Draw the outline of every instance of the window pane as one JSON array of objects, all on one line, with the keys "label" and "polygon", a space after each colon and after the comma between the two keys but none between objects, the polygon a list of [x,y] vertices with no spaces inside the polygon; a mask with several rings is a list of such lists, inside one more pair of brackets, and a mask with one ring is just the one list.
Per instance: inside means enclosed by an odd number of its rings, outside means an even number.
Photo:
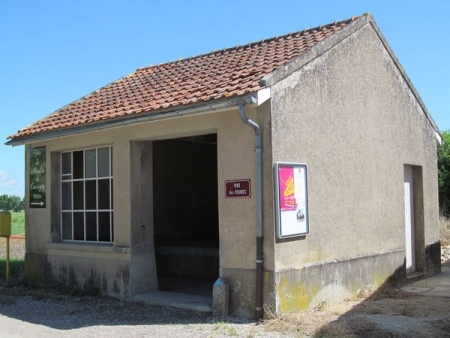
[{"label": "window pane", "polygon": [[111,193],[111,197],[110,195],[111,200],[111,204],[110,208],[113,209],[113,204],[114,206],[113,201],[113,196],[114,198],[113,191],[113,179],[111,179],[111,185],[110,183]]},{"label": "window pane", "polygon": [[82,212],[75,212],[74,215],[74,240],[84,240],[84,213]]},{"label": "window pane", "polygon": [[88,178],[95,178],[96,176],[96,149],[90,149],[85,151],[85,177]]},{"label": "window pane", "polygon": [[110,209],[110,180],[108,179],[100,179],[102,180],[98,180],[98,200],[99,206],[98,204],[98,209]]},{"label": "window pane", "polygon": [[71,159],[72,153],[63,153],[62,156],[62,173],[63,175],[67,174],[71,174]]},{"label": "window pane", "polygon": [[95,212],[87,212],[86,215],[86,240],[89,241],[97,241],[97,213]]},{"label": "window pane", "polygon": [[112,147],[98,148],[61,153],[61,236],[62,240],[113,242],[112,195]]},{"label": "window pane", "polygon": [[99,241],[111,241],[110,230],[110,212],[99,212]]},{"label": "window pane", "polygon": [[65,240],[72,240],[72,213],[70,212],[63,212],[62,215],[62,239]]},{"label": "window pane", "polygon": [[72,210],[72,183],[70,182],[63,182],[62,185],[62,210]]},{"label": "window pane", "polygon": [[89,180],[85,181],[85,187],[86,191],[85,195],[86,201],[86,209],[88,210],[92,210],[96,209],[96,201],[97,197],[96,188],[96,180]]},{"label": "window pane", "polygon": [[115,213],[111,212],[111,240],[109,241],[113,242],[114,240],[114,214]]},{"label": "window pane", "polygon": [[113,176],[113,165],[112,167],[113,159],[113,155],[112,148],[110,148],[110,158],[111,156],[110,165],[111,166],[110,170],[111,168],[110,173],[111,171],[110,175]]},{"label": "window pane", "polygon": [[83,172],[84,167],[83,158],[83,151],[75,151],[77,152],[73,152],[73,175],[74,179],[79,179],[84,177]]},{"label": "window pane", "polygon": [[82,181],[76,181],[78,182],[73,182],[73,209],[76,210],[83,210],[84,208],[84,182]]},{"label": "window pane", "polygon": [[110,150],[109,146],[104,148],[99,148],[98,151],[98,177],[109,177],[110,175]]}]

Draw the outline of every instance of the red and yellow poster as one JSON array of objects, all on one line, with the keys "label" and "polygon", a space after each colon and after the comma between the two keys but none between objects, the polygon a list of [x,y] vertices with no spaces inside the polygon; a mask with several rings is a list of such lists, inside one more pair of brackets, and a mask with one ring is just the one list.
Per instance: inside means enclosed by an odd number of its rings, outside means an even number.
[{"label": "red and yellow poster", "polygon": [[275,182],[277,203],[276,214],[277,234],[278,238],[285,238],[306,235],[309,231],[308,202],[307,175],[307,165],[299,163],[283,163],[279,162],[275,164]]},{"label": "red and yellow poster", "polygon": [[279,186],[280,192],[279,191],[280,200],[280,211],[289,211],[296,210],[295,184],[294,181],[294,168],[290,167],[279,167],[279,182],[280,182]]}]

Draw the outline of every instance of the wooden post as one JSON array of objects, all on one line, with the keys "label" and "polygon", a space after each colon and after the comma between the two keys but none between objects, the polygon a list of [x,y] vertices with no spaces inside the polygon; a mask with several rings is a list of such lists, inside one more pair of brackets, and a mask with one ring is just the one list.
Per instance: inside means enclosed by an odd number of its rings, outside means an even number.
[{"label": "wooden post", "polygon": [[10,262],[9,258],[10,254],[9,242],[10,236],[7,236],[6,239],[6,285],[9,286],[9,272]]}]

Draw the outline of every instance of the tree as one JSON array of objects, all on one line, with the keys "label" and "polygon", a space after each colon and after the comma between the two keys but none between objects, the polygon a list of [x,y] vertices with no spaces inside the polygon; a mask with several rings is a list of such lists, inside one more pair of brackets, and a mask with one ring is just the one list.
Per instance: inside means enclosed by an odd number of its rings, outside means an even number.
[{"label": "tree", "polygon": [[4,210],[6,211],[10,210],[9,207],[9,200],[8,195],[4,194],[2,195],[0,195],[0,210]]},{"label": "tree", "polygon": [[2,194],[4,195],[0,195],[0,210],[11,211],[17,212],[24,209],[24,199],[21,198],[17,196]]},{"label": "tree", "polygon": [[440,212],[442,216],[450,217],[450,130],[442,132],[443,139],[443,143],[438,147],[438,173],[439,195],[439,200]]},{"label": "tree", "polygon": [[18,196],[9,196],[10,198],[11,210],[15,212],[18,212],[23,209],[22,206],[22,199]]}]

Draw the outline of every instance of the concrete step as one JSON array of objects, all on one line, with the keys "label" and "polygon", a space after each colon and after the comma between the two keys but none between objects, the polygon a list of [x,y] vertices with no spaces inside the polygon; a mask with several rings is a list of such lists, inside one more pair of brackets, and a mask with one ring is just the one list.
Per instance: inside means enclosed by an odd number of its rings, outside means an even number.
[{"label": "concrete step", "polygon": [[153,305],[166,306],[185,310],[189,310],[201,312],[212,312],[212,296],[208,297],[209,296],[196,295],[177,292],[157,291],[152,293],[139,294],[132,297],[131,300],[135,301],[142,302]]}]

